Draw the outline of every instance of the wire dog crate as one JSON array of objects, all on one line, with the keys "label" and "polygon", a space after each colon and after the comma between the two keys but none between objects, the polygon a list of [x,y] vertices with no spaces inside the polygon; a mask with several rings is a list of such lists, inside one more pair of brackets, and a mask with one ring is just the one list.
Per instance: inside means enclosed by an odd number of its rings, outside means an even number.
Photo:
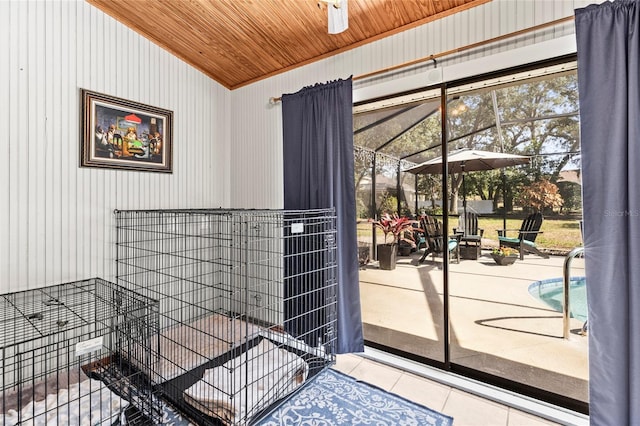
[{"label": "wire dog crate", "polygon": [[[134,424],[160,424],[161,416],[158,400],[153,398],[152,389],[148,376],[152,353],[150,349],[150,336],[157,334],[159,327],[158,302],[99,278],[13,293],[0,295],[0,345],[2,368],[0,375],[0,425],[53,425],[76,424],[106,425],[122,423]],[[132,371],[123,364],[122,359],[137,359],[140,370]]]},{"label": "wire dog crate", "polygon": [[336,242],[335,213],[333,209],[302,211],[212,209],[205,210],[115,211],[117,234],[116,276],[119,284],[160,302],[160,333],[152,338],[152,348],[157,348],[157,361],[151,364],[151,380],[160,394],[199,425],[227,424],[232,425],[253,423],[309,379],[335,362],[336,328]]}]

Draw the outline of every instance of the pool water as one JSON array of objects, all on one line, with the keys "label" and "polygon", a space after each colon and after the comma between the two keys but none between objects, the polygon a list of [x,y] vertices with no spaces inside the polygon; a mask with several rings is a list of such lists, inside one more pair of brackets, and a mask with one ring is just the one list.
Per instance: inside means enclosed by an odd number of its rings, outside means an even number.
[{"label": "pool water", "polygon": [[[552,278],[554,279],[542,280],[530,284],[528,290],[531,295],[544,302],[553,309],[559,312],[563,311],[563,278]],[[586,281],[585,277],[572,277],[570,281],[569,294],[569,304],[571,316],[581,321],[587,321],[587,304]]]}]

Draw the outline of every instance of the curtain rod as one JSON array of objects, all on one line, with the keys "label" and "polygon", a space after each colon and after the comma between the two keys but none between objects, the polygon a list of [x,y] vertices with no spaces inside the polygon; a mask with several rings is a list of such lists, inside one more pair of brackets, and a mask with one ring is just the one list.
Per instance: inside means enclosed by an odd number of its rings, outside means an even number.
[{"label": "curtain rod", "polygon": [[[367,78],[399,69],[419,64],[425,62],[432,61],[436,62],[436,59],[442,57],[472,49],[507,39],[515,37],[551,26],[562,24],[573,20],[575,16],[569,16],[541,24],[516,31],[489,39],[474,43],[413,60],[371,72],[355,76],[351,79],[354,81]],[[272,105],[282,100],[282,97],[272,97],[268,100]]]}]

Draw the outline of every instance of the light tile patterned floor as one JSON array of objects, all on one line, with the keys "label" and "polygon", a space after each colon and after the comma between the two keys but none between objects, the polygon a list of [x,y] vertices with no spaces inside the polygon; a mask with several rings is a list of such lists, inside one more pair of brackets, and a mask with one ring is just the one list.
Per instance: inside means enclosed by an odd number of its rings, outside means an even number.
[{"label": "light tile patterned floor", "polygon": [[455,426],[530,426],[553,425],[559,424],[477,396],[442,384],[414,374],[353,354],[338,355],[335,369],[356,378],[367,382],[438,411],[453,417]]}]

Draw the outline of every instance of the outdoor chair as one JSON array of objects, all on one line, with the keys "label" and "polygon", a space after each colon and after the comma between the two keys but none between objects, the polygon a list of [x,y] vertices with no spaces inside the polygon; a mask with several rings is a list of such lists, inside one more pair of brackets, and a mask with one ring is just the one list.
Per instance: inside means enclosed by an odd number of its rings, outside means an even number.
[{"label": "outdoor chair", "polygon": [[418,216],[416,220],[419,222],[413,224],[414,231],[413,236],[416,246],[416,250],[419,250],[427,247],[427,243],[424,230],[420,227],[421,222],[419,217]]},{"label": "outdoor chair", "polygon": [[[500,247],[509,247],[519,249],[520,260],[523,260],[525,252],[536,254],[548,260],[548,255],[542,252],[536,247],[535,242],[538,235],[543,232],[540,229],[543,221],[543,217],[541,213],[534,213],[524,219],[519,230],[509,230],[505,229],[497,231],[499,235],[499,243]],[[518,231],[518,238],[513,238],[507,237],[507,231]]]},{"label": "outdoor chair", "polygon": [[459,220],[458,227],[453,229],[454,233],[460,235],[461,254],[462,258],[476,260],[480,255],[481,245],[481,241],[484,231],[484,229],[479,228],[478,221],[478,215],[473,212],[467,212],[466,214],[460,215]]},{"label": "outdoor chair", "polygon": [[444,237],[446,234],[443,230],[442,223],[435,218],[427,215],[422,217],[420,221],[427,243],[427,247],[421,258],[419,259],[419,263],[423,263],[426,258],[429,254],[432,254],[432,258],[435,262],[435,254],[443,254],[445,247],[451,255],[450,258],[455,257],[457,263],[459,263],[460,258],[459,249],[459,237],[455,236],[448,238],[445,246]]}]

